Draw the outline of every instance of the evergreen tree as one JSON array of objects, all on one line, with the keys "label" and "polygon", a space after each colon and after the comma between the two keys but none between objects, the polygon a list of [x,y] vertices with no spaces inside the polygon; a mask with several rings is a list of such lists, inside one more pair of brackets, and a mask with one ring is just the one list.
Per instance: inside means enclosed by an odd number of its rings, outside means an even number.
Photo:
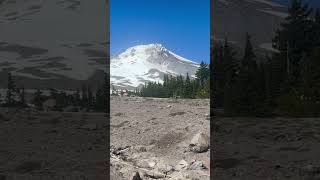
[{"label": "evergreen tree", "polygon": [[82,85],[81,103],[82,107],[87,107],[88,102],[88,98],[87,89],[85,85]]},{"label": "evergreen tree", "polygon": [[110,79],[109,74],[105,73],[104,80],[103,89],[102,87],[103,95],[103,108],[106,113],[110,112],[109,111],[109,107],[110,108],[108,103],[110,102],[110,90],[109,92],[110,87],[109,89],[110,83]]},{"label": "evergreen tree", "polygon": [[25,98],[25,90],[23,86],[20,91],[20,104],[21,106],[25,106],[26,105]]},{"label": "evergreen tree", "polygon": [[255,58],[256,57],[253,51],[252,45],[250,39],[250,37],[247,33],[246,40],[246,44],[245,49],[244,56],[241,62],[241,65],[238,77],[238,80],[237,89],[241,89],[238,94],[237,99],[237,104],[236,104],[238,112],[244,115],[249,115],[257,112],[255,107],[256,107],[258,102],[257,99],[259,95],[257,91],[258,85],[257,72],[257,66]]},{"label": "evergreen tree", "polygon": [[87,107],[88,109],[92,109],[92,107],[94,103],[94,98],[93,93],[90,86],[87,86],[87,92],[88,98]]},{"label": "evergreen tree", "polygon": [[203,87],[206,80],[208,79],[209,75],[209,71],[208,64],[206,64],[206,63],[202,61],[200,64],[200,66],[195,75],[197,80],[198,80],[201,87]]},{"label": "evergreen tree", "polygon": [[81,99],[80,92],[77,88],[75,95],[74,96],[75,101],[74,99],[74,105],[76,106],[80,106],[81,104]]},{"label": "evergreen tree", "polygon": [[36,107],[37,109],[42,110],[43,107],[42,104],[44,100],[42,96],[42,93],[38,88],[34,95],[33,97],[34,97],[32,101],[32,102]]},{"label": "evergreen tree", "polygon": [[187,72],[185,83],[184,97],[188,98],[192,98],[192,96],[193,92],[191,91],[193,91],[192,86],[189,75]]},{"label": "evergreen tree", "polygon": [[15,100],[16,92],[16,88],[15,83],[10,72],[8,74],[7,88],[6,103],[8,106],[12,106],[16,104],[16,98]]},{"label": "evergreen tree", "polygon": [[314,44],[312,26],[313,28],[313,22],[310,17],[312,12],[312,8],[309,8],[308,4],[302,5],[301,0],[292,0],[291,5],[288,10],[289,14],[286,18],[284,23],[281,24],[281,29],[276,31],[276,35],[273,40],[273,47],[279,50],[286,58],[282,59],[286,61],[288,76],[292,86],[298,85],[300,80],[300,69],[299,65],[302,64],[301,59],[303,52],[310,53]]},{"label": "evergreen tree", "polygon": [[98,88],[97,92],[96,90],[95,100],[96,98],[95,105],[95,110],[100,111],[105,111],[105,108],[106,106],[104,98],[105,98],[104,95],[102,88]]},{"label": "evergreen tree", "polygon": [[1,106],[3,102],[2,98],[2,94],[0,92],[0,106]]},{"label": "evergreen tree", "polygon": [[221,84],[220,82],[221,86],[222,92],[221,90],[220,96],[223,96],[223,106],[227,115],[233,115],[235,110],[234,109],[234,99],[238,92],[236,92],[236,81],[237,75],[236,73],[239,69],[239,64],[237,60],[235,58],[235,53],[233,48],[229,43],[226,37],[225,39],[223,49],[223,64],[220,71],[224,74],[223,77],[223,81]]}]

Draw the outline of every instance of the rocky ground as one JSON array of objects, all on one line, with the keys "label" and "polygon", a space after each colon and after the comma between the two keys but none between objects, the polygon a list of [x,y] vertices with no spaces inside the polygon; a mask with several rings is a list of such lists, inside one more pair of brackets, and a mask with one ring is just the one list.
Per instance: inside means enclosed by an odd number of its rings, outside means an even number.
[{"label": "rocky ground", "polygon": [[210,123],[209,118],[210,100],[182,100],[128,97],[111,97],[111,150],[110,154],[111,158],[111,180],[119,180],[138,179],[138,175],[142,180],[153,179],[210,179],[210,158],[209,139]]},{"label": "rocky ground", "polygon": [[212,178],[219,180],[231,180],[235,179],[248,180],[282,180],[286,179],[295,180],[320,180],[320,119],[312,118],[299,119],[291,118],[223,118],[215,117],[211,119],[214,130],[213,147],[213,171]]},{"label": "rocky ground", "polygon": [[3,107],[0,111],[0,180],[31,179],[68,179],[73,180],[84,179],[107,180],[106,166],[107,158],[107,130],[108,120],[104,113],[90,113],[80,112],[76,113],[58,112],[40,112],[30,109],[5,109]]}]

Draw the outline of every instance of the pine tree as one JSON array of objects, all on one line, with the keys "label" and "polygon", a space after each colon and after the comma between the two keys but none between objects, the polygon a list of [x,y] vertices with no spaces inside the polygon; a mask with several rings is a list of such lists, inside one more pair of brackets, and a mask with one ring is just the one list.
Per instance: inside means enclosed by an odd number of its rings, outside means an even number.
[{"label": "pine tree", "polygon": [[81,99],[80,92],[77,88],[75,95],[74,93],[74,97],[75,101],[74,99],[74,105],[76,106],[80,106],[81,104]]},{"label": "pine tree", "polygon": [[87,90],[88,100],[87,107],[88,109],[92,109],[93,104],[94,102],[94,98],[92,90],[90,86],[87,86]]},{"label": "pine tree", "polygon": [[23,86],[20,91],[20,104],[21,106],[25,106],[26,105],[25,98],[25,90]]},{"label": "pine tree", "polygon": [[224,75],[223,76],[222,88],[223,88],[220,94],[223,98],[223,106],[227,115],[233,115],[235,110],[234,109],[234,97],[236,96],[237,92],[235,92],[236,76],[236,72],[238,71],[239,67],[238,62],[235,58],[235,53],[233,48],[229,43],[226,37],[225,40],[223,48],[223,61],[222,65],[221,70]]},{"label": "pine tree", "polygon": [[87,92],[87,87],[84,85],[82,85],[82,92],[81,101],[82,107],[87,107],[88,103],[88,93],[87,95],[88,90]]},{"label": "pine tree", "polygon": [[252,45],[250,39],[250,37],[247,33],[246,39],[246,43],[245,50],[243,58],[241,62],[241,65],[238,77],[238,84],[237,89],[241,89],[237,97],[237,104],[236,104],[238,112],[244,115],[250,115],[256,112],[257,99],[259,95],[257,91],[258,86],[257,81],[257,66],[255,58],[256,57],[253,51]]},{"label": "pine tree", "polygon": [[98,88],[96,92],[95,99],[96,99],[95,104],[95,110],[100,111],[105,111],[105,106],[106,108],[104,98],[105,98],[104,95],[102,88]]},{"label": "pine tree", "polygon": [[197,70],[195,75],[197,80],[199,81],[201,87],[203,87],[205,82],[209,76],[209,71],[208,64],[206,64],[206,63],[202,61],[200,64],[200,66],[198,70]]},{"label": "pine tree", "polygon": [[0,92],[0,107],[1,107],[3,102],[2,98],[2,94]]},{"label": "pine tree", "polygon": [[185,89],[184,93],[185,91],[184,96],[186,98],[191,98],[192,96],[192,87],[189,75],[187,72],[185,83]]},{"label": "pine tree", "polygon": [[[105,73],[103,86],[102,89],[103,93],[102,100],[103,102],[101,105],[102,109],[103,108],[104,112],[108,113],[110,110],[108,109],[110,109],[109,105],[110,99],[110,94],[109,90],[110,84],[110,79],[109,74]],[[104,105],[102,107],[102,105],[103,104]]]},{"label": "pine tree", "polygon": [[302,57],[303,52],[310,54],[314,45],[313,37],[314,37],[312,29],[313,25],[311,18],[312,9],[307,5],[309,4],[302,5],[301,0],[292,0],[291,5],[288,10],[289,15],[281,25],[281,29],[276,31],[276,35],[273,40],[273,47],[279,50],[286,58],[280,59],[288,62],[287,64],[288,78],[290,81],[292,86],[298,86],[300,79],[300,69],[299,65],[303,62],[300,62]]},{"label": "pine tree", "polygon": [[32,101],[32,102],[36,107],[36,108],[40,110],[44,107],[42,106],[43,100],[42,93],[38,88],[34,95],[34,97]]},{"label": "pine tree", "polygon": [[8,106],[12,106],[16,104],[15,95],[16,97],[16,87],[14,81],[10,72],[8,74],[7,88],[6,103]]}]

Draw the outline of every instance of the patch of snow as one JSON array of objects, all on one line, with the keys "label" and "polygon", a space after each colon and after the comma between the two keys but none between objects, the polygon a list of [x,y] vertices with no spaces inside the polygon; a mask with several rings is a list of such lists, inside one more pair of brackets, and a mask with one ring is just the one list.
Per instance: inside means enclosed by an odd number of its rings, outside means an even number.
[{"label": "patch of snow", "polygon": [[261,3],[274,7],[280,7],[284,8],[285,6],[278,3],[273,2],[269,0],[245,0],[249,2],[254,2]]},{"label": "patch of snow", "polygon": [[273,48],[272,45],[272,43],[263,43],[259,45],[260,48],[270,51],[274,52],[278,52],[278,50]]},{"label": "patch of snow", "polygon": [[279,11],[269,10],[262,9],[258,9],[258,11],[262,12],[275,16],[283,18],[286,18],[288,15],[288,13],[283,12]]}]

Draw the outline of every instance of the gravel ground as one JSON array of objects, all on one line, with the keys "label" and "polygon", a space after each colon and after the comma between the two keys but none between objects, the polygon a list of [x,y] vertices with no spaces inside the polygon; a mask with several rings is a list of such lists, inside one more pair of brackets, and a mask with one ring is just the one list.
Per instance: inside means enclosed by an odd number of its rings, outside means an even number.
[{"label": "gravel ground", "polygon": [[[190,151],[189,145],[191,140],[197,133],[201,132],[209,136],[210,124],[209,118],[210,100],[180,100],[132,97],[111,97],[111,153],[111,165],[111,171],[112,179],[132,179],[133,174],[137,172],[141,175],[142,179],[189,179],[193,178],[204,179],[209,179],[210,175],[209,171],[210,167],[209,156],[210,150],[200,153]],[[204,164],[200,167],[194,169],[195,161]],[[178,167],[183,161],[186,167]]]},{"label": "gravel ground", "polygon": [[0,179],[82,179],[96,179],[107,180],[106,165],[106,155],[107,149],[106,144],[107,136],[107,119],[103,113],[72,113],[50,112],[38,112],[26,109],[17,111],[13,109],[0,109]]},{"label": "gravel ground", "polygon": [[217,118],[212,118],[214,128],[213,151],[213,175],[214,179],[221,180],[243,179],[244,180],[282,180],[286,179],[295,180],[315,180],[320,179],[320,119],[312,118],[306,119],[284,118]]}]

